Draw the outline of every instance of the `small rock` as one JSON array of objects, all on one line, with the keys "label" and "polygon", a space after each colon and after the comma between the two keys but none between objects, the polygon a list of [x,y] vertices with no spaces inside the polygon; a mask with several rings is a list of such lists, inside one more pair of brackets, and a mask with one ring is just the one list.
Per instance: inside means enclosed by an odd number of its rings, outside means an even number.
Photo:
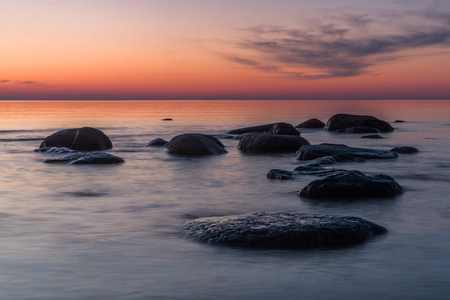
[{"label": "small rock", "polygon": [[299,128],[323,128],[325,127],[325,123],[315,118],[311,119],[310,119],[294,127]]},{"label": "small rock", "polygon": [[146,146],[146,147],[153,146],[164,146],[169,142],[161,138],[157,138],[149,142]]},{"label": "small rock", "polygon": [[403,154],[414,154],[419,152],[419,150],[417,148],[406,146],[402,147],[397,147],[390,150],[393,152]]},{"label": "small rock", "polygon": [[272,179],[277,179],[281,180],[294,179],[296,175],[295,172],[288,171],[279,169],[271,169],[267,174],[267,178]]},{"label": "small rock", "polygon": [[348,157],[356,158],[369,159],[391,159],[399,157],[397,154],[391,151],[376,150],[374,149],[361,148],[349,147],[345,145],[331,144],[322,144],[320,145],[306,145],[300,148],[296,153],[296,158],[300,160],[309,160],[332,155],[344,155]]},{"label": "small rock", "polygon": [[403,123],[407,121],[401,120],[395,120],[394,123]]},{"label": "small rock", "polygon": [[111,164],[124,163],[124,160],[121,158],[107,153],[97,152],[90,153],[79,153],[68,156],[62,158],[54,159],[48,159],[43,162],[50,163],[57,163],[80,164]]},{"label": "small rock", "polygon": [[267,124],[255,126],[241,128],[232,130],[227,133],[231,134],[243,134],[253,132],[267,132],[272,128],[275,123],[269,123],[271,124]]},{"label": "small rock", "polygon": [[166,118],[162,119],[162,121],[173,121],[173,119],[171,118]]},{"label": "small rock", "polygon": [[167,152],[170,154],[184,156],[196,156],[213,155],[229,153],[224,149],[224,145],[216,138],[210,135],[191,133],[185,134],[179,135],[171,139],[167,145]]},{"label": "small rock", "polygon": [[294,128],[291,124],[285,123],[277,123],[272,126],[272,128],[268,131],[273,134],[283,135],[287,135],[300,136],[300,135],[299,131]]},{"label": "small rock", "polygon": [[376,134],[371,134],[373,135],[366,135],[361,137],[361,138],[372,139],[382,139],[384,138],[380,135]]}]

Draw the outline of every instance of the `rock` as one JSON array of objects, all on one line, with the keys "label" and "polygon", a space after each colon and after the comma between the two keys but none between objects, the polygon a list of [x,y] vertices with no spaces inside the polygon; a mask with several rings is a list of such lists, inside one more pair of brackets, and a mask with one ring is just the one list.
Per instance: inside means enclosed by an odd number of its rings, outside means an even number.
[{"label": "rock", "polygon": [[344,170],[331,168],[326,168],[321,166],[313,165],[307,165],[305,166],[300,166],[294,169],[294,173],[297,175],[313,175],[324,176],[341,173],[342,172],[346,170]]},{"label": "rock", "polygon": [[385,175],[378,175],[371,177],[364,174],[358,171],[347,171],[335,175],[331,175],[323,179],[313,181],[300,191],[298,194],[302,197],[317,199],[335,199],[358,198],[392,197],[403,193],[403,189],[392,177]]},{"label": "rock", "polygon": [[97,129],[88,127],[82,127],[84,128],[73,129],[69,129],[61,130],[45,138],[42,142],[39,148],[54,147],[64,147],[76,150],[83,151],[106,150],[112,148],[112,143],[110,139],[101,131]]},{"label": "rock", "polygon": [[389,151],[378,150],[363,148],[359,148],[349,147],[345,145],[329,144],[322,144],[320,145],[307,145],[300,148],[295,154],[297,159],[302,160],[309,160],[332,155],[343,155],[354,158],[371,159],[391,159],[399,157],[396,153]]},{"label": "rock", "polygon": [[273,134],[283,135],[287,135],[300,136],[300,134],[291,124],[285,123],[277,123],[272,126],[272,128],[268,131]]},{"label": "rock", "polygon": [[339,129],[334,132],[347,133],[380,133],[380,130],[376,129],[378,128],[362,126],[357,126],[359,127],[351,127]]},{"label": "rock", "polygon": [[384,121],[378,119],[372,116],[359,115],[343,114],[336,114],[331,117],[328,121],[325,128],[330,131],[334,131],[345,128],[354,127],[372,127],[377,129],[382,132],[391,132],[394,130],[390,124]]},{"label": "rock", "polygon": [[403,123],[407,121],[401,120],[395,120],[394,123]]},{"label": "rock", "polygon": [[173,121],[173,119],[171,118],[166,118],[162,119],[162,121]]},{"label": "rock", "polygon": [[212,155],[228,153],[229,152],[224,149],[224,145],[216,138],[210,135],[192,133],[185,134],[179,135],[171,139],[167,145],[167,152],[170,154],[184,156],[195,156]]},{"label": "rock", "polygon": [[296,176],[295,172],[288,171],[279,169],[271,169],[267,174],[267,178],[272,179],[286,180],[287,179],[294,179]]},{"label": "rock", "polygon": [[299,128],[323,128],[325,127],[325,123],[315,118],[311,119],[310,119],[294,127]]},{"label": "rock", "polygon": [[258,153],[292,153],[296,151],[301,147],[305,145],[309,145],[309,142],[303,138],[299,136],[285,135],[278,135],[259,133],[252,133],[242,137],[239,142],[237,147],[239,150]]},{"label": "rock", "polygon": [[68,156],[62,158],[54,159],[48,159],[43,162],[50,163],[57,163],[80,164],[111,164],[124,163],[124,160],[121,158],[107,153],[97,152],[93,152],[89,153],[79,153]]},{"label": "rock", "polygon": [[319,215],[296,213],[276,213],[254,212],[247,214],[205,218],[200,218],[186,222],[183,228],[187,237],[196,241],[210,244],[263,249],[296,249],[319,248],[332,248],[352,245],[360,243],[376,235],[388,232],[385,228],[372,222],[357,217],[347,216]]},{"label": "rock", "polygon": [[221,134],[217,134],[213,136],[216,137],[218,139],[235,139],[235,137],[231,135]]},{"label": "rock", "polygon": [[390,150],[393,152],[403,154],[414,154],[419,152],[419,150],[417,148],[406,146],[402,147],[397,147]]},{"label": "rock", "polygon": [[272,128],[274,124],[278,124],[276,123],[272,123],[268,124],[262,125],[248,127],[236,129],[232,130],[227,133],[231,134],[241,134],[253,132],[268,132]]},{"label": "rock", "polygon": [[153,146],[164,146],[169,142],[161,138],[157,138],[149,142],[146,146],[146,147]]},{"label": "rock", "polygon": [[34,152],[49,153],[64,154],[71,153],[75,153],[79,151],[64,147],[42,147],[44,148],[35,149]]},{"label": "rock", "polygon": [[380,135],[376,134],[371,134],[373,135],[366,135],[361,137],[361,138],[372,139],[382,139],[384,138]]}]

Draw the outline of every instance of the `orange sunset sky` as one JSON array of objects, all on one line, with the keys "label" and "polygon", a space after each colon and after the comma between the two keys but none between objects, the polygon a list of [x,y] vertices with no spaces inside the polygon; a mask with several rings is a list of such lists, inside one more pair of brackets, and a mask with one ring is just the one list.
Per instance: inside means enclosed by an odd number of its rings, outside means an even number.
[{"label": "orange sunset sky", "polygon": [[210,0],[159,0],[88,0],[1,0],[0,5],[0,99],[309,99],[450,99],[450,0],[333,1],[267,0],[214,1]]}]

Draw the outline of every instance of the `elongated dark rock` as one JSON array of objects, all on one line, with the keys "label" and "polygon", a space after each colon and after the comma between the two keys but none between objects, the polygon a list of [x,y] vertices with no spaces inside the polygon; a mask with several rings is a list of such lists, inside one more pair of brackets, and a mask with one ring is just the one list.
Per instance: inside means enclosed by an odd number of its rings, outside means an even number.
[{"label": "elongated dark rock", "polygon": [[108,153],[98,152],[91,152],[87,153],[79,153],[60,158],[54,159],[48,159],[43,162],[50,163],[57,163],[80,164],[111,164],[124,163],[123,159],[114,155]]},{"label": "elongated dark rock", "polygon": [[306,145],[300,148],[296,153],[296,158],[300,160],[308,160],[315,159],[320,157],[336,155],[344,155],[357,158],[368,159],[391,159],[399,157],[397,154],[391,151],[387,151],[364,148],[349,147],[345,145],[329,144],[322,144],[320,145]]},{"label": "elongated dark rock", "polygon": [[394,130],[392,126],[388,123],[375,117],[371,116],[362,115],[340,114],[336,114],[331,117],[328,121],[325,128],[330,131],[334,131],[345,128],[354,127],[372,127],[377,129],[382,132],[390,132]]}]

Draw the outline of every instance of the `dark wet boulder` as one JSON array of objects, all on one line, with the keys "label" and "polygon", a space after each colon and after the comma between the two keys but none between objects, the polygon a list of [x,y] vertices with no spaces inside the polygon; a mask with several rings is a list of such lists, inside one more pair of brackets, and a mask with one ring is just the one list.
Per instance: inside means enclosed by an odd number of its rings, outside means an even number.
[{"label": "dark wet boulder", "polygon": [[315,118],[311,119],[310,119],[300,124],[294,127],[298,128],[323,128],[325,127],[325,123]]},{"label": "dark wet boulder", "polygon": [[334,174],[337,174],[345,171],[345,170],[330,168],[326,168],[322,166],[316,165],[307,165],[305,166],[300,166],[294,169],[294,173],[297,175],[309,175],[326,176]]},{"label": "dark wet boulder", "polygon": [[272,134],[285,135],[289,135],[300,136],[300,135],[299,131],[294,128],[291,124],[285,123],[277,123],[272,126],[272,128],[268,131]]},{"label": "dark wet boulder", "polygon": [[354,127],[372,127],[377,129],[381,132],[391,132],[394,130],[390,124],[384,121],[372,116],[361,115],[341,114],[336,114],[331,117],[328,121],[325,128],[330,131],[334,131],[345,128]]},{"label": "dark wet boulder", "polygon": [[311,165],[329,165],[342,162],[366,162],[366,160],[362,158],[343,154],[333,154],[335,155],[321,157],[316,159],[314,163]]},{"label": "dark wet boulder", "polygon": [[402,146],[404,147],[398,147],[391,149],[391,151],[396,153],[403,154],[414,154],[419,152],[420,151],[416,148],[407,146]]},{"label": "dark wet boulder", "polygon": [[267,178],[272,179],[277,179],[281,180],[294,179],[296,176],[295,172],[278,169],[271,169],[267,174]]},{"label": "dark wet boulder", "polygon": [[334,132],[345,133],[380,133],[380,130],[376,129],[378,128],[363,126],[360,126],[356,127],[351,127],[339,129]]},{"label": "dark wet boulder", "polygon": [[161,138],[157,138],[149,142],[146,146],[146,147],[155,146],[164,146],[169,142]]},{"label": "dark wet boulder", "polygon": [[276,213],[255,212],[246,214],[196,219],[186,222],[183,228],[187,237],[195,241],[211,244],[260,249],[296,249],[319,248],[333,248],[353,245],[360,243],[377,235],[387,232],[385,228],[372,222],[357,217],[347,216],[320,215],[296,213]]},{"label": "dark wet boulder", "polygon": [[237,148],[242,151],[258,153],[293,153],[301,147],[305,145],[309,145],[309,142],[305,139],[299,136],[285,135],[279,135],[259,133],[251,133],[242,137],[239,142]]},{"label": "dark wet boulder", "polygon": [[53,147],[64,147],[76,150],[83,151],[108,150],[112,148],[112,143],[110,139],[101,131],[97,129],[88,127],[82,127],[84,128],[72,129],[66,129],[58,131],[47,137],[41,142],[40,148]]},{"label": "dark wet boulder", "polygon": [[391,151],[387,151],[364,148],[349,147],[345,145],[331,144],[322,144],[320,145],[307,145],[300,148],[296,153],[296,158],[300,160],[310,160],[326,156],[337,155],[344,155],[349,157],[367,159],[391,159],[399,157],[397,154]]},{"label": "dark wet boulder", "polygon": [[224,148],[224,146],[218,139],[213,136],[204,134],[189,133],[185,134],[179,135],[171,139],[167,145],[167,152],[170,154],[184,156],[197,156],[212,155],[228,153]]},{"label": "dark wet boulder", "polygon": [[231,134],[243,134],[253,132],[266,132],[270,131],[274,124],[277,124],[275,123],[272,123],[268,124],[254,126],[241,128],[232,130],[227,133]]},{"label": "dark wet boulder", "polygon": [[55,159],[48,159],[43,162],[50,163],[57,163],[80,164],[111,164],[124,163],[124,160],[121,158],[111,154],[100,152],[92,152],[88,153],[79,153],[64,157]]},{"label": "dark wet boulder", "polygon": [[382,139],[384,138],[380,135],[376,134],[371,134],[373,135],[369,135],[361,136],[361,138],[370,139]]},{"label": "dark wet boulder", "polygon": [[385,175],[368,176],[358,171],[348,171],[326,177],[326,178],[313,181],[300,191],[298,196],[315,199],[336,199],[359,198],[367,198],[392,197],[403,193],[403,189],[392,177]]}]

